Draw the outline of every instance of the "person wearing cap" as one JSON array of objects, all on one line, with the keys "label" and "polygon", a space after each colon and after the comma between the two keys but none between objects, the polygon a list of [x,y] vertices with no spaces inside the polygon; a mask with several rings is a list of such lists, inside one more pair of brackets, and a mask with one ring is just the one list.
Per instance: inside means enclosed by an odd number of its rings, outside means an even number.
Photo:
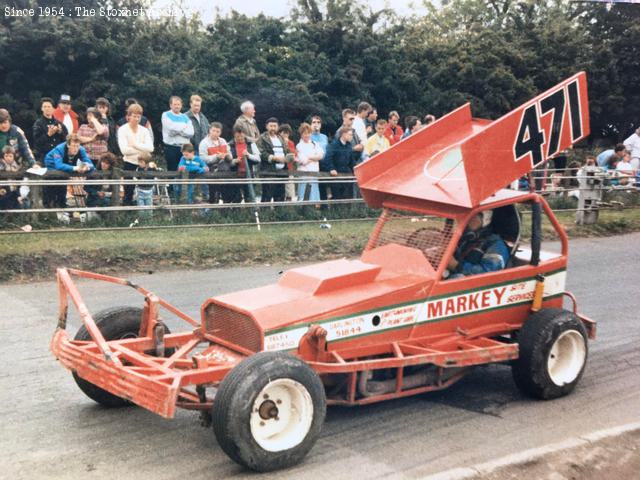
[{"label": "person wearing cap", "polygon": [[71,97],[67,94],[62,94],[59,99],[57,108],[54,110],[53,114],[54,118],[64,124],[67,129],[68,134],[76,133],[79,127],[78,116],[71,106]]},{"label": "person wearing cap", "polygon": [[504,240],[492,230],[491,222],[494,211],[487,210],[472,217],[465,229],[453,256],[448,264],[449,278],[456,278],[501,270],[505,268],[510,257],[509,250]]},{"label": "person wearing cap", "polygon": [[89,107],[86,112],[86,117],[87,123],[81,125],[78,130],[78,136],[82,145],[85,149],[90,159],[96,164],[102,155],[108,152],[108,146],[109,130],[108,125],[102,124],[100,120],[100,114],[95,107]]},{"label": "person wearing cap", "polygon": [[13,125],[10,113],[4,107],[0,111],[0,151],[6,146],[10,146],[15,150],[17,163],[24,169],[31,167],[36,162],[23,130],[19,126]]},{"label": "person wearing cap", "polygon": [[[274,117],[270,117],[266,123],[266,131],[259,138],[257,145],[261,155],[260,173],[269,172],[274,173],[279,172],[286,173],[286,165],[293,161],[293,156],[289,150],[288,143],[282,136],[278,134],[278,120]],[[285,200],[285,183],[276,183],[270,184],[264,183],[262,193],[261,202],[268,202],[273,201],[281,202]],[[282,178],[286,178],[283,174]]]}]

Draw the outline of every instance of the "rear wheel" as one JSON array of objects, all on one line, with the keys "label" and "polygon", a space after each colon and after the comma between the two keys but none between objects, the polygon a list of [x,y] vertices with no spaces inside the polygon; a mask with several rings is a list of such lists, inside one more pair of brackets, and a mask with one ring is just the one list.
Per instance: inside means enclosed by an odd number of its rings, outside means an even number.
[{"label": "rear wheel", "polygon": [[561,309],[545,309],[534,314],[523,326],[518,336],[520,352],[519,357],[512,366],[513,377],[518,388],[529,396],[542,399],[553,399],[569,394],[575,387],[583,374],[588,354],[587,332],[584,326],[578,317],[571,312]]},{"label": "rear wheel", "polygon": [[[131,307],[126,307],[116,307],[100,311],[93,318],[99,330],[107,341],[131,338],[138,338],[142,319],[143,308]],[[73,376],[78,386],[89,398],[106,407],[120,407],[130,405],[131,402],[115,395],[83,379],[74,371]],[[83,324],[76,334],[73,340],[82,341],[91,341],[92,339],[86,327]],[[170,333],[169,329],[164,325],[165,333]]]},{"label": "rear wheel", "polygon": [[303,361],[293,356],[281,353],[262,352],[248,358],[239,364],[225,377],[216,394],[212,412],[214,433],[221,447],[232,460],[250,469],[258,471],[270,471],[289,467],[300,462],[316,442],[325,418],[326,408],[324,388],[317,374]]}]

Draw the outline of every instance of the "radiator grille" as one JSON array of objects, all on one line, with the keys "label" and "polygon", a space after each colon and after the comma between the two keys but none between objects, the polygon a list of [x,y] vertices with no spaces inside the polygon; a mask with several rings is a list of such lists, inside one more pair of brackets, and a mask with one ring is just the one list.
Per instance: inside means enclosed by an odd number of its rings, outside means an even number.
[{"label": "radiator grille", "polygon": [[251,317],[247,315],[216,304],[211,304],[206,308],[205,315],[205,327],[207,332],[229,342],[255,352],[260,351],[262,335],[259,329]]}]

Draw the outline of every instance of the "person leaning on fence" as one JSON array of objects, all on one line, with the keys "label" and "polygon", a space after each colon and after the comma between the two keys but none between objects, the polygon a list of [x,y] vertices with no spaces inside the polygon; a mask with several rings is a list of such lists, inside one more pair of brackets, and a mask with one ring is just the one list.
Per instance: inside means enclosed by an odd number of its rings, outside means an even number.
[{"label": "person leaning on fence", "polygon": [[[138,104],[131,104],[127,110],[127,123],[119,127],[117,131],[119,148],[123,156],[124,161],[123,166],[125,171],[134,171],[138,167],[140,155],[147,158],[153,153],[153,145],[152,138],[148,129],[140,125],[143,111],[142,107]],[[134,185],[129,184],[124,186],[124,205],[133,205]]]},{"label": "person leaning on fence", "polygon": [[[199,156],[207,165],[211,172],[225,173],[231,171],[231,162],[232,158],[226,140],[221,137],[223,127],[221,123],[217,122],[212,122],[209,127],[208,135],[201,141],[198,148]],[[221,189],[219,184],[209,185],[209,203],[217,203],[222,196]]]},{"label": "person leaning on fence", "polygon": [[[7,185],[0,185],[0,210],[9,210],[21,208],[28,208],[28,195],[29,191],[28,187],[22,187]],[[10,146],[6,145],[2,150],[2,156],[0,159],[0,172],[19,172],[21,169],[16,160],[15,150]]]},{"label": "person leaning on fence", "polygon": [[[57,146],[48,153],[45,157],[45,167],[49,169],[69,173],[78,173],[82,174],[95,169],[95,166],[80,143],[79,137],[75,134],[70,134],[67,138],[66,142]],[[66,198],[67,186],[57,186],[51,188],[54,189],[53,202],[55,207],[62,208],[66,207]]]},{"label": "person leaning on fence", "polygon": [[[237,178],[248,178],[253,177],[253,166],[260,163],[261,159],[261,154],[255,142],[247,142],[242,128],[236,127],[234,130],[234,139],[228,143],[229,151],[232,158],[230,170],[236,172]],[[241,200],[241,189],[244,193],[245,202],[254,202],[256,198],[252,198],[252,190],[248,184],[243,184],[241,188],[239,183],[230,182],[229,184],[221,185],[221,195],[224,203],[239,203]]]},{"label": "person leaning on fence", "polygon": [[100,121],[100,114],[95,107],[89,107],[86,111],[86,123],[80,125],[78,132],[78,136],[89,157],[96,164],[103,154],[108,152],[109,127]]},{"label": "person leaning on fence", "polygon": [[[319,164],[324,156],[324,152],[321,146],[312,139],[312,127],[307,123],[302,123],[299,128],[300,141],[297,145],[297,149],[298,155],[296,160],[298,165],[298,172],[319,172]],[[298,184],[298,189],[297,196],[299,201],[307,200],[314,201],[319,201],[320,197],[317,178],[304,178],[305,181]]]},{"label": "person leaning on fence", "polygon": [[[153,195],[154,185],[150,183],[140,183],[136,185],[137,197],[137,206],[142,207],[153,207]],[[136,168],[136,172],[142,172],[159,171],[159,169],[155,163],[151,161],[149,156],[140,156],[138,162],[138,167]],[[146,210],[141,212],[141,216],[147,217],[151,217],[153,214],[152,210]]]},{"label": "person leaning on fence", "polygon": [[[329,145],[323,161],[327,170],[331,176],[337,176],[341,174],[349,175],[353,174],[353,168],[355,164],[353,147],[352,145],[354,133],[352,127],[343,126],[337,132],[338,138],[334,139]],[[343,199],[352,198],[353,193],[352,184],[347,182],[331,182],[331,188],[334,199]]]},{"label": "person leaning on fence", "polygon": [[626,150],[625,144],[618,144],[612,149],[608,149],[600,153],[596,158],[598,166],[608,169],[609,167],[610,161],[614,156],[618,161],[623,157]]},{"label": "person leaning on fence", "polygon": [[255,119],[255,106],[251,101],[246,101],[241,104],[240,109],[242,113],[236,120],[233,128],[235,133],[236,127],[243,131],[246,141],[250,143],[257,143],[260,136],[260,132]]},{"label": "person leaning on fence", "polygon": [[[293,160],[293,156],[289,153],[288,143],[282,136],[278,135],[278,121],[274,116],[266,120],[266,131],[261,135],[257,144],[261,156],[260,173],[267,173],[286,172],[286,164]],[[262,183],[262,191],[261,202],[271,202],[271,200],[278,202],[284,201],[285,197],[285,185],[282,183]]]},{"label": "person leaning on fence", "polygon": [[[84,188],[87,193],[86,203],[87,207],[107,207],[112,205],[114,186],[109,184],[99,185],[92,184],[90,185],[86,185]],[[96,170],[103,175],[113,172],[113,168],[118,164],[118,158],[113,153],[107,152],[102,155],[96,163]],[[107,178],[112,176],[110,174]]]},{"label": "person leaning on fence", "polygon": [[[209,172],[209,169],[205,162],[196,155],[194,147],[189,142],[181,147],[182,156],[177,167],[179,172],[188,172],[191,179],[205,173]],[[187,191],[187,203],[191,205],[194,201],[194,184],[189,184]],[[178,185],[176,195],[179,198],[181,190],[181,185]]]},{"label": "person leaning on fence", "polygon": [[34,165],[35,161],[30,146],[22,129],[12,123],[11,114],[5,109],[0,109],[0,150],[8,145],[15,149],[16,161],[24,171]]}]

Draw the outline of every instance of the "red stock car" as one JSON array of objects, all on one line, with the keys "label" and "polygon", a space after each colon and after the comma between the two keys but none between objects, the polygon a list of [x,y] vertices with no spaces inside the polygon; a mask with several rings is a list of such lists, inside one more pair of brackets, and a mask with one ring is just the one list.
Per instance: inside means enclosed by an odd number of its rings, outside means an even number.
[{"label": "red stock car", "polygon": [[[542,196],[502,188],[589,134],[586,76],[581,72],[496,121],[473,119],[468,103],[355,169],[365,202],[383,212],[360,259],[333,261],[289,270],[273,285],[209,298],[203,303],[199,322],[143,288],[122,279],[69,269],[57,270],[60,299],[59,323],[50,347],[56,357],[70,370],[83,393],[104,406],[138,405],[170,419],[178,408],[197,410],[211,424],[221,447],[233,461],[259,472],[284,468],[300,462],[318,438],[328,405],[358,405],[443,389],[462,378],[474,365],[510,361],[517,386],[528,395],[546,400],[571,393],[583,373],[588,352],[587,338],[595,338],[595,323],[577,312],[576,300],[565,288],[568,247],[566,235]],[[502,270],[449,279],[447,267],[470,219],[487,210],[493,211],[491,226],[509,247],[509,260]],[[133,287],[144,296],[143,308],[117,307],[91,316],[71,277],[84,277]],[[184,320],[192,328],[182,333],[170,333],[158,315],[161,309]],[[84,323],[72,340],[65,332],[69,297]],[[560,241],[560,252],[541,247],[541,227],[545,221]],[[570,297],[572,309],[563,309],[563,297]]]}]

